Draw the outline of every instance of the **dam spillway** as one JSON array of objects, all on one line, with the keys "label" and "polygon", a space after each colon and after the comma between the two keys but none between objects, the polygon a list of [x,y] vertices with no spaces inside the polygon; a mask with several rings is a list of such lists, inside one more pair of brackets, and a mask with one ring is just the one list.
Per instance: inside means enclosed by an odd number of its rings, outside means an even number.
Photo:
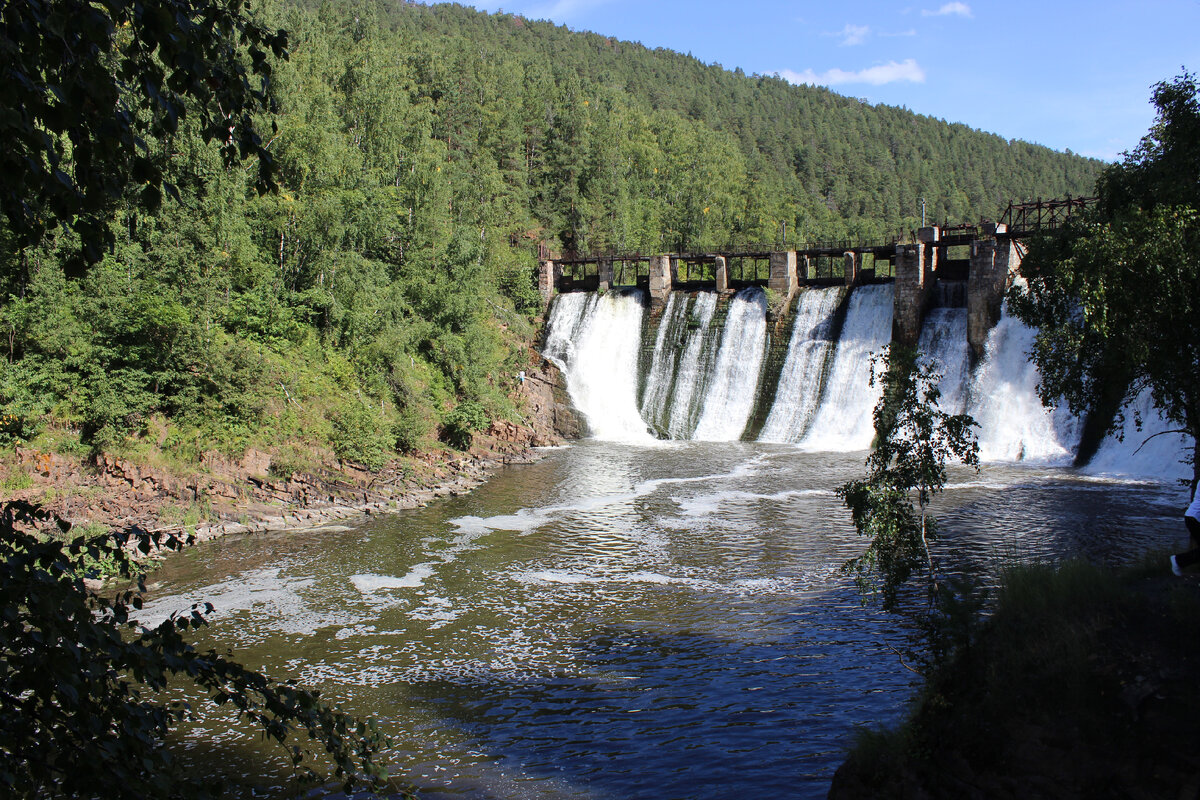
[{"label": "dam spillway", "polygon": [[[577,292],[558,295],[550,311],[544,355],[563,370],[571,400],[584,416],[591,438],[647,444],[660,440],[721,441],[748,440],[791,444],[812,452],[845,452],[869,449],[874,434],[872,413],[880,392],[872,380],[872,360],[892,339],[895,284],[804,288],[780,308],[770,309],[766,291],[752,287],[733,293],[672,291],[657,315],[643,290],[627,289],[599,293]],[[967,309],[934,303],[921,322],[918,348],[941,376],[942,408],[951,413],[970,413],[975,419],[983,461],[1072,465],[1084,426],[1064,408],[1046,409],[1037,395],[1038,373],[1028,356],[1035,332],[1005,311],[986,337],[981,358],[973,359],[967,336]],[[1170,455],[1190,446],[1183,436],[1164,437],[1146,454],[1138,449],[1142,440],[1167,427],[1143,401],[1144,429],[1102,442],[1096,459],[1097,471],[1165,476],[1178,464]]]}]

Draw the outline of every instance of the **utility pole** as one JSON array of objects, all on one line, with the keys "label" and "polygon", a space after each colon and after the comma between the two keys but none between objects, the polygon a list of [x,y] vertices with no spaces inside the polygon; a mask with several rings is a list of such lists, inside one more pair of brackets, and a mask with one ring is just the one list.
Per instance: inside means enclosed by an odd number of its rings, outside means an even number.
[{"label": "utility pole", "polygon": [[921,206],[921,227],[926,227],[926,203],[925,198],[922,197],[920,200]]}]

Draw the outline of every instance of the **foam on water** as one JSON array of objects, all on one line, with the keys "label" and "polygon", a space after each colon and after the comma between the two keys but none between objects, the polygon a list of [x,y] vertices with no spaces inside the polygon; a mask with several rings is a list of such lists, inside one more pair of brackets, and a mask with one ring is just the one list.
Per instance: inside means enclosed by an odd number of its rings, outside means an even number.
[{"label": "foam on water", "polygon": [[1044,407],[1037,393],[1040,377],[1036,366],[1028,357],[1036,332],[1005,310],[998,323],[990,332],[986,343],[984,359],[977,369],[971,387],[968,411],[979,425],[980,460],[998,462],[1026,462],[1069,465],[1073,460],[1082,427],[1080,421],[1064,407],[1051,410]]}]

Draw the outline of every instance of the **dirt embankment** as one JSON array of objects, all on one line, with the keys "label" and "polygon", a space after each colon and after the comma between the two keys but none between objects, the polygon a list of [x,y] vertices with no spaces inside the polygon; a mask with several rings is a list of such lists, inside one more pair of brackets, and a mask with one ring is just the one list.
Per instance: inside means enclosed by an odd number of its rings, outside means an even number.
[{"label": "dirt embankment", "polygon": [[[149,530],[193,530],[200,540],[228,533],[307,527],[327,521],[420,506],[437,497],[463,493],[483,482],[500,466],[537,460],[537,447],[553,446],[580,435],[581,426],[565,395],[558,370],[546,362],[529,371],[515,398],[524,418],[519,422],[496,420],[487,430],[476,434],[469,451],[433,450],[397,459],[375,473],[327,456],[314,470],[281,472],[267,453],[251,450],[236,462],[213,452],[192,472],[181,474],[103,453],[85,460],[18,447],[9,463],[0,463],[0,481],[25,487],[4,494],[37,502],[75,524],[93,523],[110,527],[139,526]],[[12,473],[29,476],[14,482]]]}]

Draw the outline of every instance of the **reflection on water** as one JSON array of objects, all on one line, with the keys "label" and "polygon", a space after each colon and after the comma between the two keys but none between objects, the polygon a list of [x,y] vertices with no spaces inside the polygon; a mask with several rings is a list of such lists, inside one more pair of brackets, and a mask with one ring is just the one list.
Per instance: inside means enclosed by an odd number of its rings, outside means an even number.
[{"label": "reflection on water", "polygon": [[[822,797],[857,725],[894,722],[912,690],[912,677],[891,654],[913,635],[902,619],[864,606],[838,566],[863,549],[832,489],[862,471],[863,454],[804,453],[787,445],[678,443],[649,447],[584,442],[533,465],[510,468],[474,493],[351,527],[227,539],[204,545],[173,560],[153,578],[160,583],[144,612],[147,622],[206,599],[218,609],[203,645],[230,647],[249,665],[316,686],[357,714],[376,714],[394,736],[394,771],[435,798],[715,798],[743,792],[762,797]],[[1054,559],[1074,553],[1109,562],[1177,544],[1183,495],[1174,485],[1114,483],[1082,478],[1069,471],[988,466],[983,472],[957,471],[937,507],[949,556],[961,567],[991,574],[1012,559]],[[260,766],[264,758],[252,733],[213,717],[185,733],[198,758]]]}]

